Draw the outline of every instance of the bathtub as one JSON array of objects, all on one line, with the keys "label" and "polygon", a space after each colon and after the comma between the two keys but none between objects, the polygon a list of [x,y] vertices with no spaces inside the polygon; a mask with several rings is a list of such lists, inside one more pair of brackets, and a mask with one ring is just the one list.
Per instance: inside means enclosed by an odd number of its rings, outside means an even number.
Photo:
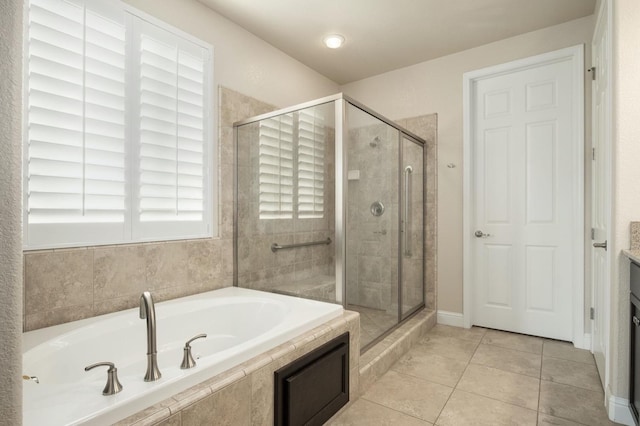
[{"label": "bathtub", "polygon": [[[235,287],[231,287],[156,304],[158,355],[158,364],[163,377],[157,382],[143,382],[146,369],[146,331],[145,320],[140,320],[138,308],[24,333],[23,375],[38,377],[38,382],[25,380],[23,391],[23,416],[25,425],[41,425],[110,424],[131,415],[235,366],[342,314],[342,306]],[[107,379],[106,368],[100,367],[85,373],[84,366],[103,361],[115,363],[123,390],[115,395],[103,397],[102,392]],[[189,338],[204,332],[209,337],[192,342],[192,352],[198,363],[193,369],[180,370],[184,344]]]}]

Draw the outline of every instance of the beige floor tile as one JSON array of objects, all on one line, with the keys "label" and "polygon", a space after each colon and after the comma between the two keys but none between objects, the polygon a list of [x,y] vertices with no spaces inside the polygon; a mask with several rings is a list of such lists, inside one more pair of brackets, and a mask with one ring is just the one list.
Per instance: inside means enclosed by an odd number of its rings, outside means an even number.
[{"label": "beige floor tile", "polygon": [[538,426],[580,426],[580,424],[572,421],[551,416],[543,413],[538,413]]},{"label": "beige floor tile", "polygon": [[543,339],[536,337],[501,331],[495,330],[487,330],[482,340],[482,343],[517,350],[539,354],[542,354]]},{"label": "beige floor tile", "polygon": [[570,385],[598,392],[602,392],[602,387],[595,364],[589,364],[548,357],[543,357],[542,371],[541,378],[544,380]]},{"label": "beige floor tile", "polygon": [[590,364],[596,364],[593,355],[587,350],[575,348],[572,343],[555,341],[545,341],[543,347],[543,355],[546,356]]},{"label": "beige floor tile", "polygon": [[432,334],[445,337],[452,337],[460,339],[470,340],[475,342],[479,342],[482,338],[486,332],[486,329],[479,327],[473,327],[469,329],[464,328],[460,327],[455,327],[438,324],[430,330],[428,334]]},{"label": "beige floor tile", "polygon": [[467,365],[467,362],[444,357],[443,356],[426,353],[419,348],[415,348],[410,351],[390,368],[397,372],[413,376],[444,385],[454,387],[462,375]]},{"label": "beige floor tile", "polygon": [[608,419],[604,405],[604,394],[601,392],[596,392],[567,385],[550,382],[542,380],[541,385],[539,411],[542,413],[588,425],[609,425],[613,424]]},{"label": "beige floor tile", "polygon": [[471,364],[478,364],[496,368],[506,371],[538,378],[540,377],[541,365],[542,359],[540,355],[527,352],[519,351],[486,344],[480,344],[471,360]]},{"label": "beige floor tile", "polygon": [[362,397],[368,400],[418,418],[431,422],[435,421],[451,394],[453,388],[395,372],[390,370],[374,384]]},{"label": "beige floor tile", "polygon": [[444,426],[477,425],[497,426],[506,425],[536,425],[537,415],[536,411],[505,403],[485,397],[465,392],[456,388],[453,393],[442,412],[436,421],[436,425]]},{"label": "beige floor tile", "polygon": [[421,339],[416,346],[416,348],[428,353],[439,355],[445,357],[467,362],[470,360],[474,353],[478,343],[473,341],[449,337],[445,337],[431,334],[427,334]]},{"label": "beige floor tile", "polygon": [[351,426],[392,425],[415,426],[424,426],[432,424],[404,414],[391,409],[363,399],[359,399],[335,418],[326,423],[326,425],[337,426]]},{"label": "beige floor tile", "polygon": [[471,364],[467,368],[464,373],[456,388],[468,392],[484,396],[511,404],[534,410],[537,410],[538,405],[539,385],[539,379],[480,365]]}]

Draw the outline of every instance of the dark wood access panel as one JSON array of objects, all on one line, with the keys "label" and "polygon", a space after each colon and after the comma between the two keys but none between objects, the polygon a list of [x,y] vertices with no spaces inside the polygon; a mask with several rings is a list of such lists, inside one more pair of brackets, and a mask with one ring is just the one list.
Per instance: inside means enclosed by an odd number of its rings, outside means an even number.
[{"label": "dark wood access panel", "polygon": [[274,415],[274,425],[279,426],[321,425],[349,401],[349,333],[347,332],[314,350],[275,372]]},{"label": "dark wood access panel", "polygon": [[638,423],[638,413],[640,410],[640,266],[633,262],[630,263],[630,288],[631,292],[630,297],[631,304],[630,305],[631,312],[630,329],[630,361],[629,384],[629,401],[632,414],[637,426]]}]

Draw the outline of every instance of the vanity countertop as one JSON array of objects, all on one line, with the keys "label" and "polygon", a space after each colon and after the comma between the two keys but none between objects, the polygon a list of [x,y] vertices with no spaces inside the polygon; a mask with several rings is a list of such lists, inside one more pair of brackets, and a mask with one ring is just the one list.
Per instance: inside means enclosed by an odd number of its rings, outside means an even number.
[{"label": "vanity countertop", "polygon": [[640,264],[640,249],[627,249],[629,250],[624,250],[622,251],[624,255],[625,255],[634,262],[638,264]]}]

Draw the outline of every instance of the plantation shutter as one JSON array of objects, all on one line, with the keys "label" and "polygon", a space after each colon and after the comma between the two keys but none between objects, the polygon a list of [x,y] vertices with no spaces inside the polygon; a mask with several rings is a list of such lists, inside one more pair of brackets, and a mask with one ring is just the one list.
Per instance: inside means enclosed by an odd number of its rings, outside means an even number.
[{"label": "plantation shutter", "polygon": [[324,166],[325,144],[325,124],[322,112],[313,108],[303,110],[298,113],[298,168],[298,218],[322,218],[324,213]]},{"label": "plantation shutter", "polygon": [[281,116],[260,121],[259,130],[259,218],[264,219],[293,219],[293,193],[294,189],[293,172],[293,141],[294,123],[292,114],[286,114]]},{"label": "plantation shutter", "polygon": [[214,213],[209,179],[212,151],[210,123],[212,63],[211,47],[151,17],[138,15],[137,11],[117,0],[28,0],[25,31],[24,80],[24,244],[26,249],[86,246],[130,242],[211,237]]},{"label": "plantation shutter", "polygon": [[[125,30],[123,10],[111,10],[108,4],[100,6],[88,1],[31,0],[27,14],[25,100],[26,141],[25,154],[25,243],[44,246],[55,243],[66,244],[85,241],[98,242],[123,237],[126,210],[125,199]],[[95,223],[105,224],[97,229]]]},{"label": "plantation shutter", "polygon": [[206,50],[151,24],[145,23],[140,27],[139,42],[139,170],[139,194],[138,217],[141,238],[172,236],[174,232],[181,232],[186,228],[192,233],[202,232],[205,222],[205,209],[208,168],[205,162],[206,138],[205,82],[208,57]]}]

